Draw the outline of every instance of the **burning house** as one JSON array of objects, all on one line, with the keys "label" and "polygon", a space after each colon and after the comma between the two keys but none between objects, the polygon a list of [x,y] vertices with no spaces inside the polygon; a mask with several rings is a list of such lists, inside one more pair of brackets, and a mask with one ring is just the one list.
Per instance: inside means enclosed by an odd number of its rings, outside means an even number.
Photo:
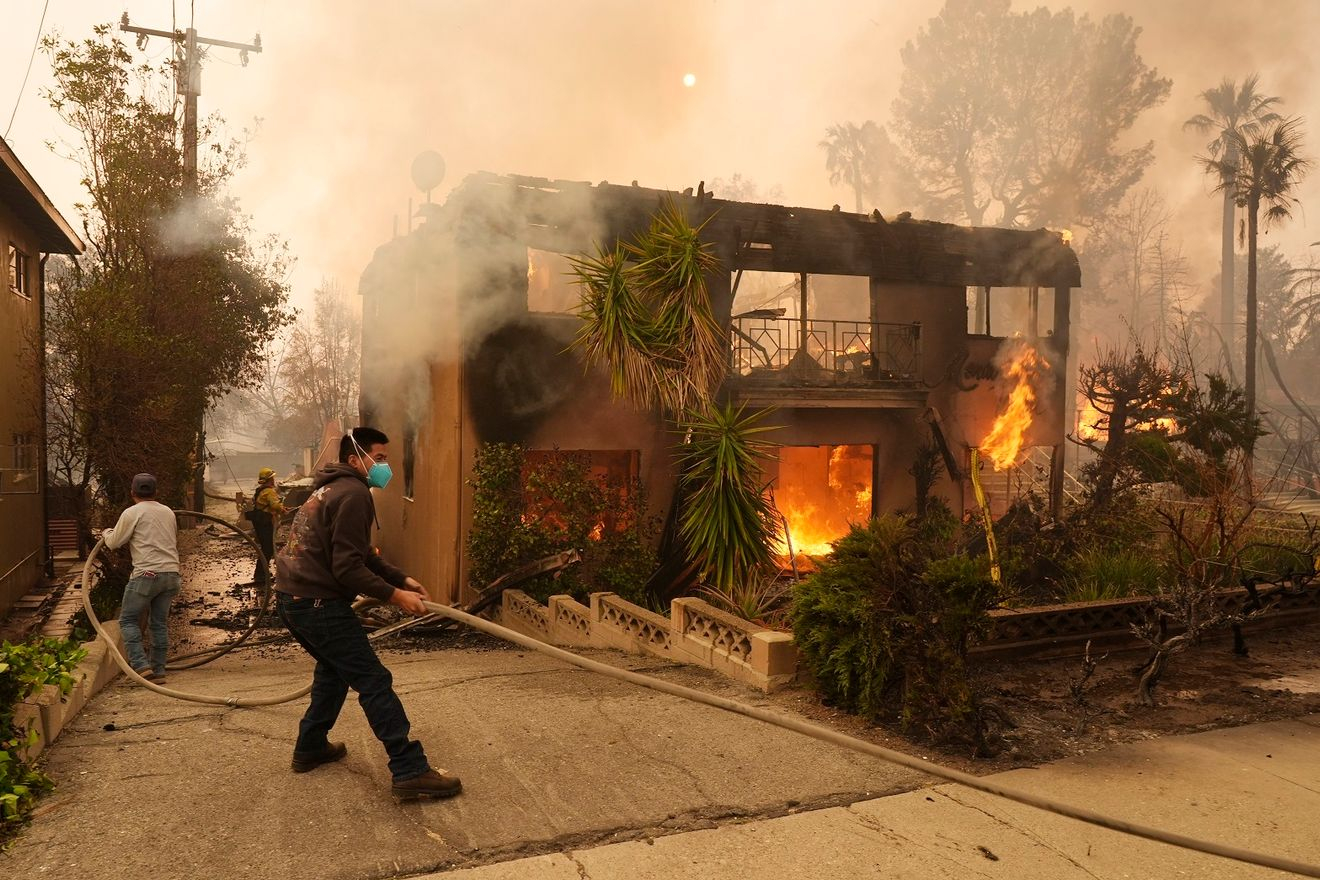
[{"label": "burning house", "polygon": [[669,201],[685,213],[718,258],[719,269],[706,279],[715,314],[727,331],[728,371],[722,394],[752,408],[774,407],[772,439],[782,446],[770,475],[776,505],[785,517],[784,552],[822,552],[851,524],[883,512],[913,508],[917,494],[914,462],[938,458],[941,466],[930,492],[959,512],[972,506],[969,449],[982,449],[987,489],[1000,505],[1013,482],[1035,482],[1056,507],[1063,493],[1062,448],[1070,403],[1066,380],[1071,290],[1081,284],[1077,258],[1060,232],[965,227],[884,216],[726,201],[710,193],[479,174],[467,178],[442,205],[423,205],[421,225],[381,246],[362,277],[363,317],[362,417],[390,434],[403,490],[382,493],[379,508],[383,547],[440,595],[458,599],[465,587],[464,543],[471,517],[469,477],[480,443],[516,442],[531,450],[581,450],[599,473],[641,480],[658,511],[668,507],[674,491],[673,437],[659,417],[612,398],[606,376],[586,370],[570,346],[581,320],[567,258],[635,234]]}]

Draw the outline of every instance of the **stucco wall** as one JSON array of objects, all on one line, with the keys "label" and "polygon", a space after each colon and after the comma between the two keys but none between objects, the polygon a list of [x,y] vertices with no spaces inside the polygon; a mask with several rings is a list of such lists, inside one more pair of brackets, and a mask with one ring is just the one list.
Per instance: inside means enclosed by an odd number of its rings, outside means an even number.
[{"label": "stucco wall", "polygon": [[[28,255],[31,299],[12,293],[8,286],[7,263],[0,274],[0,387],[5,391],[0,396],[0,468],[7,469],[14,467],[13,435],[32,434],[38,446],[35,465],[40,463],[39,450],[43,425],[40,415],[41,375],[31,346],[39,327],[39,258],[36,239],[0,204],[0,261],[7,261],[11,241]],[[11,470],[0,473],[0,617],[39,581],[44,563],[44,482],[39,476],[31,492],[16,493]]]}]

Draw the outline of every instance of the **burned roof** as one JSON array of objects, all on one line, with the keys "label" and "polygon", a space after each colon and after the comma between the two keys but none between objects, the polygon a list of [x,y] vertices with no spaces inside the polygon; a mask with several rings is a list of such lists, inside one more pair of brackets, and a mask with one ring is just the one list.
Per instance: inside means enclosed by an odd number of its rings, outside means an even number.
[{"label": "burned roof", "polygon": [[820,274],[865,276],[888,282],[951,286],[1080,287],[1080,267],[1075,253],[1058,231],[972,227],[872,214],[722,200],[702,189],[677,192],[630,185],[596,184],[480,172],[465,179],[443,206],[435,206],[428,212],[441,228],[476,227],[523,239],[530,247],[574,254],[645,227],[657,208],[669,201],[683,209],[693,223],[703,224],[701,238],[713,244],[725,268]]}]

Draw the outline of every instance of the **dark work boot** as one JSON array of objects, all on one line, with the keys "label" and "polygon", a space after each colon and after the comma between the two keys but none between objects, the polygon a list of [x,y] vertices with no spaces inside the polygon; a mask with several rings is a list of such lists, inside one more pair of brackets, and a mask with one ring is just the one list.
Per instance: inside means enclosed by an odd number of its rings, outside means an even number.
[{"label": "dark work boot", "polygon": [[429,769],[418,777],[393,782],[392,789],[394,796],[401,799],[410,799],[422,797],[445,798],[455,796],[461,792],[462,786],[460,779],[443,771]]},{"label": "dark work boot", "polygon": [[312,752],[293,752],[292,767],[294,772],[301,773],[310,771],[323,764],[339,761],[347,754],[346,744],[341,743],[329,743],[323,750]]}]

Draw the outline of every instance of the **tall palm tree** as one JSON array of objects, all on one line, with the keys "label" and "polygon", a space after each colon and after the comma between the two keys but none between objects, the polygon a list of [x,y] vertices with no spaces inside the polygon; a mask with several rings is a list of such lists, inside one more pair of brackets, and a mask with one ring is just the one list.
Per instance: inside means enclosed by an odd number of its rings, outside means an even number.
[{"label": "tall palm tree", "polygon": [[1247,263],[1245,389],[1247,412],[1256,413],[1257,289],[1257,245],[1262,207],[1266,208],[1263,219],[1266,226],[1291,217],[1291,207],[1298,203],[1293,193],[1312,163],[1301,156],[1302,140],[1301,119],[1289,118],[1272,123],[1248,137],[1238,133],[1231,135],[1229,158],[1202,157],[1201,161],[1207,172],[1219,176],[1222,181],[1218,188],[1234,194],[1237,206],[1246,208]]},{"label": "tall palm tree", "polygon": [[[1225,78],[1219,86],[1202,92],[1199,97],[1205,102],[1208,112],[1193,116],[1184,123],[1184,127],[1215,136],[1208,146],[1210,157],[1230,167],[1236,167],[1238,141],[1256,136],[1263,127],[1277,123],[1281,118],[1272,108],[1280,102],[1280,98],[1262,95],[1258,90],[1258,75],[1253,74],[1244,79],[1240,88],[1233,80]],[[1236,192],[1224,185],[1230,178],[1215,170],[1220,176],[1218,189],[1223,191],[1223,211],[1221,253],[1221,309],[1220,322],[1225,333],[1232,335],[1229,329],[1235,318],[1233,229]]]},{"label": "tall palm tree", "polygon": [[681,537],[688,553],[709,585],[728,592],[749,581],[755,568],[768,560],[779,530],[761,476],[770,445],[757,436],[771,429],[758,425],[761,415],[717,404],[716,399],[728,367],[727,337],[712,309],[706,278],[723,271],[710,243],[701,241],[702,226],[692,226],[680,208],[669,202],[654,215],[647,230],[610,248],[598,247],[597,254],[569,258],[581,292],[578,315],[583,320],[573,345],[589,364],[606,370],[615,396],[660,412],[684,439],[676,454],[683,472],[675,496]]},{"label": "tall palm tree", "polygon": [[826,151],[826,167],[831,184],[845,183],[854,190],[857,213],[864,213],[864,196],[871,193],[875,185],[875,166],[879,160],[876,147],[880,136],[880,129],[873,121],[868,120],[861,125],[849,122],[833,125],[828,128],[826,137],[818,145]]}]

